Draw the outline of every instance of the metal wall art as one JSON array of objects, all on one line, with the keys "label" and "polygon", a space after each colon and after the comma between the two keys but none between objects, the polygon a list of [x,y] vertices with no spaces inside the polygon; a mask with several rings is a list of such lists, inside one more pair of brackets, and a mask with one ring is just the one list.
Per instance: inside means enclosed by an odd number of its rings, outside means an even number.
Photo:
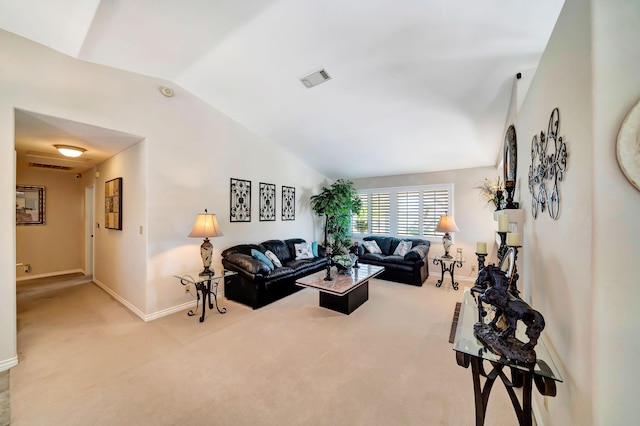
[{"label": "metal wall art", "polygon": [[122,230],[122,178],[120,177],[105,182],[105,228],[109,229]]},{"label": "metal wall art", "polygon": [[295,187],[282,186],[282,220],[285,221],[295,220]]},{"label": "metal wall art", "polygon": [[18,185],[16,188],[16,225],[45,225],[45,186],[28,186]]},{"label": "metal wall art", "polygon": [[251,181],[239,179],[231,178],[230,183],[230,222],[251,222]]},{"label": "metal wall art", "polygon": [[275,211],[276,205],[276,184],[262,183],[262,181],[259,185],[259,221],[276,221],[276,215]]},{"label": "metal wall art", "polygon": [[[558,188],[558,182],[563,181],[567,166],[567,147],[559,133],[560,123],[559,109],[555,108],[552,112],[549,121],[547,132],[541,131],[539,137],[535,135],[532,140],[531,151],[532,163],[529,169],[528,180],[529,190],[532,196],[532,214],[535,220],[538,216],[538,210],[544,212],[547,208],[551,218],[557,220],[560,209],[560,196]],[[553,140],[553,151],[548,151],[550,140]]]}]

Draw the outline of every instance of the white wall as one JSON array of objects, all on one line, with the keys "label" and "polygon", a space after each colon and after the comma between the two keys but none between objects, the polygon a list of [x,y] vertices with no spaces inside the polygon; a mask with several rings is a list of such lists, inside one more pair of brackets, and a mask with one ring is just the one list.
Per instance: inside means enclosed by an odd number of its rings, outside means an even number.
[{"label": "white wall", "polygon": [[526,177],[531,161],[530,146],[533,136],[547,130],[550,114],[556,106],[560,112],[560,126],[559,133],[567,144],[569,165],[564,181],[559,184],[560,198],[560,214],[558,220],[552,220],[547,212],[540,213],[537,220],[532,219],[530,201],[523,204],[527,218],[525,225],[525,238],[529,246],[524,254],[524,285],[531,290],[531,304],[545,316],[546,325],[543,336],[565,380],[558,388],[558,397],[548,399],[548,412],[541,397],[534,393],[542,424],[576,424],[587,425],[592,423],[593,383],[592,373],[593,297],[593,279],[591,266],[595,260],[592,254],[592,164],[593,134],[590,9],[585,2],[570,0],[566,2],[516,120],[519,142],[518,174]]},{"label": "white wall", "polygon": [[[258,242],[271,238],[299,237],[316,240],[320,234],[320,223],[310,210],[308,199],[326,182],[324,177],[278,147],[252,133],[183,89],[163,81],[76,60],[6,32],[0,31],[0,61],[3,65],[0,81],[0,199],[4,208],[0,210],[0,231],[9,237],[0,241],[0,265],[5,273],[0,276],[0,370],[15,362],[15,220],[14,107],[140,136],[146,140],[134,156],[127,153],[104,164],[106,174],[125,174],[125,227],[135,226],[122,231],[108,231],[117,241],[117,252],[96,254],[95,265],[108,261],[118,269],[112,276],[98,269],[97,273],[146,319],[154,318],[193,300],[171,275],[200,269],[199,240],[187,238],[196,214],[206,208],[217,214],[224,236],[214,239],[214,267],[220,268],[219,250],[240,242]],[[288,221],[258,222],[258,182],[275,183],[279,195],[283,184],[296,187],[296,221]],[[252,222],[244,224],[229,223],[229,181],[231,177],[252,180]],[[96,217],[103,213],[104,205],[101,201],[102,181],[96,181]],[[166,99],[158,90],[161,86],[172,86],[176,95]],[[136,190],[134,200],[127,200],[127,191]],[[140,237],[137,228],[144,225],[144,233]],[[111,177],[101,173],[101,179]],[[124,282],[125,288],[115,287]],[[144,170],[144,156],[148,166]]]},{"label": "white wall", "polygon": [[75,174],[51,170],[26,167],[20,167],[17,172],[16,184],[21,185],[45,186],[45,225],[16,226],[16,261],[31,265],[31,271],[27,274],[21,266],[16,269],[18,279],[22,278],[27,279],[52,274],[83,270],[84,265],[83,218],[83,211],[84,187],[79,179],[75,179]]},{"label": "white wall", "polygon": [[640,2],[628,0],[592,0],[593,16],[593,53],[594,113],[593,180],[594,250],[593,254],[594,354],[593,366],[594,388],[594,419],[596,424],[635,424],[640,417],[637,386],[640,375],[640,347],[638,319],[638,308],[640,304],[640,222],[640,193],[624,177],[617,164],[615,147],[619,128],[629,111],[640,99],[640,54],[638,41],[640,37]]},{"label": "white wall", "polygon": [[[495,233],[498,224],[494,220],[493,214],[495,207],[480,196],[477,187],[487,178],[494,180],[502,176],[503,171],[494,167],[477,168],[404,175],[357,179],[353,179],[356,189],[363,189],[399,187],[450,183],[454,183],[454,218],[461,232],[454,233],[454,243],[451,250],[455,253],[455,248],[462,248],[467,261],[461,269],[456,269],[455,278],[475,279],[477,275],[477,259],[475,255],[476,243],[480,241],[486,242],[489,253],[485,263],[497,263],[497,247],[495,243]],[[431,246],[429,256],[441,255],[445,252],[441,241],[434,241]],[[440,274],[439,266],[429,262],[430,274]],[[470,272],[472,265],[476,267],[475,273]],[[515,201],[519,200],[520,195],[517,191]]]}]

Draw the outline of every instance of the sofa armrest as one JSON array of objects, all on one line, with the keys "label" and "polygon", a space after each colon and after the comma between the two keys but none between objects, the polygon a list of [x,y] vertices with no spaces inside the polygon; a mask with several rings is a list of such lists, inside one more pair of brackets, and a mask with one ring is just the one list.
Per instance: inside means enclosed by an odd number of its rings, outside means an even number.
[{"label": "sofa armrest", "polygon": [[412,248],[404,257],[404,261],[414,261],[423,260],[427,257],[429,250],[429,246],[420,244]]},{"label": "sofa armrest", "polygon": [[269,268],[263,261],[256,259],[251,256],[239,253],[233,253],[224,258],[227,264],[227,267],[231,266],[240,271],[246,272],[247,274],[256,275],[268,276],[270,272]]}]

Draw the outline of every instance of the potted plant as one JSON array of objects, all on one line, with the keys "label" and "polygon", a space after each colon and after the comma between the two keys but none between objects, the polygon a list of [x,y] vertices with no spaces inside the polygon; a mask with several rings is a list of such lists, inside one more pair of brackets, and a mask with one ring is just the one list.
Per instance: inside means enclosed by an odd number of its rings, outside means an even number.
[{"label": "potted plant", "polygon": [[334,254],[346,253],[351,245],[351,234],[350,229],[351,215],[358,214],[361,208],[361,201],[359,197],[352,181],[343,179],[339,179],[328,187],[323,187],[320,193],[311,197],[311,207],[319,216],[325,216],[324,244],[332,248]]}]

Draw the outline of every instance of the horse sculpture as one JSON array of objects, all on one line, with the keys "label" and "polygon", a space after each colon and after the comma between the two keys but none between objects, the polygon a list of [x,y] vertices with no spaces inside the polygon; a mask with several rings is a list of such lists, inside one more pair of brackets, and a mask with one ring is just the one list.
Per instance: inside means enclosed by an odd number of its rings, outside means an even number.
[{"label": "horse sculpture", "polygon": [[[487,343],[495,338],[500,341],[500,352],[505,352],[505,346],[519,346],[514,348],[513,357],[521,357],[524,362],[531,362],[531,357],[535,362],[535,354],[533,350],[545,325],[543,316],[521,299],[509,293],[509,281],[504,272],[494,265],[488,265],[480,271],[474,287],[475,291],[481,294],[477,296],[480,322],[475,328],[476,336]],[[520,319],[527,327],[525,333],[530,342],[524,343],[515,338],[517,323]],[[495,307],[495,316],[488,324],[484,324],[483,318],[487,315],[482,303],[490,304]],[[498,322],[501,318],[505,321],[506,327],[502,329],[498,328]]]}]

